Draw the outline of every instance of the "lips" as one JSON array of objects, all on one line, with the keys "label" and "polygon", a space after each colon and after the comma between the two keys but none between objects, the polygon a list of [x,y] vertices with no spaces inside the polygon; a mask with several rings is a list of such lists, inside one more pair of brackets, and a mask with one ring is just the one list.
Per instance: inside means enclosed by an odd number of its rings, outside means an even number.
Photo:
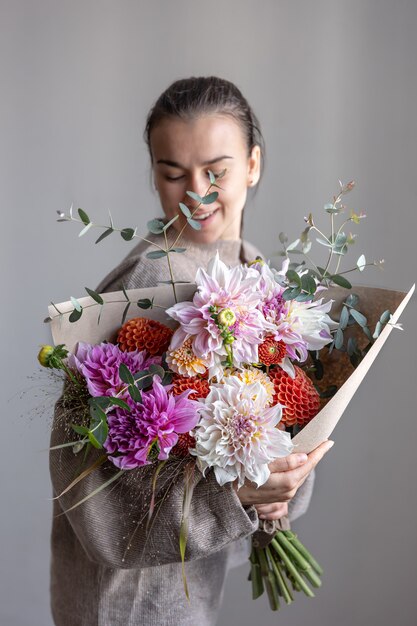
[{"label": "lips", "polygon": [[216,214],[219,210],[219,208],[215,208],[217,209],[212,209],[203,211],[199,211],[197,212],[193,215],[193,219],[203,222],[205,221]]}]

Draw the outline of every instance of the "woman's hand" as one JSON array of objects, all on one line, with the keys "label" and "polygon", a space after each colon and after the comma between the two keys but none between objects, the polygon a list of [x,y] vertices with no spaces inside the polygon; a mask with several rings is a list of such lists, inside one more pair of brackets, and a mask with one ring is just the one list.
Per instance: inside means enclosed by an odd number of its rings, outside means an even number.
[{"label": "woman's hand", "polygon": [[238,490],[236,484],[234,485],[241,503],[245,505],[273,505],[278,509],[278,505],[289,502],[306,479],[308,475],[333,445],[333,441],[328,440],[319,445],[317,448],[307,455],[303,453],[294,453],[282,458],[276,459],[268,465],[271,472],[271,474],[267,482],[258,488],[255,483],[248,481]]},{"label": "woman's hand", "polygon": [[263,520],[278,520],[287,515],[288,515],[288,502],[275,502],[277,503],[255,505],[259,518]]}]

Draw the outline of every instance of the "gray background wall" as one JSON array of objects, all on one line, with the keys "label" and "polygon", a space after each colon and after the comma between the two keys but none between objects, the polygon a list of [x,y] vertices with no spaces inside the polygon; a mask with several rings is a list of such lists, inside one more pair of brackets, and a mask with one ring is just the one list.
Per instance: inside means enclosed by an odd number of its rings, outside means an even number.
[{"label": "gray background wall", "polygon": [[[318,212],[336,189],[338,178],[357,180],[357,189],[348,199],[353,207],[366,209],[369,218],[361,224],[357,252],[387,260],[384,272],[370,270],[362,279],[369,284],[407,289],[415,279],[417,108],[416,63],[417,2],[409,0],[217,1],[177,2],[0,0],[0,84],[1,330],[2,441],[1,450],[1,552],[0,623],[5,626],[50,625],[48,601],[50,488],[47,465],[48,421],[55,391],[37,368],[35,357],[39,344],[48,340],[48,329],[41,324],[51,297],[57,302],[82,293],[84,285],[93,286],[128,250],[128,244],[113,238],[94,248],[91,236],[78,240],[75,225],[55,223],[56,210],[80,205],[101,220],[110,207],[119,224],[144,226],[159,208],[150,186],[148,159],[141,135],[147,111],[158,94],[176,77],[214,73],[235,81],[259,114],[267,144],[268,156],[264,181],[246,215],[246,236],[270,255],[277,247],[277,234],[281,229],[297,235],[307,210]],[[319,469],[314,499],[308,513],[295,527],[325,566],[324,585],[314,601],[301,598],[278,615],[270,614],[265,599],[252,603],[244,566],[230,575],[219,624],[299,624],[348,626],[370,624],[415,624],[416,496],[416,304],[414,299],[403,318],[406,332],[394,334],[345,414],[333,437],[337,443]]]}]

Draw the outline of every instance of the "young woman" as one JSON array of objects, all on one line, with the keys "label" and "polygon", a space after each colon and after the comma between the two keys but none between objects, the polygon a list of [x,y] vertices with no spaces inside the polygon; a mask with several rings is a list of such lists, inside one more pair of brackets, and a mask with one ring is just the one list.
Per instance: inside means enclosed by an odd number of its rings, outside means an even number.
[{"label": "young woman", "polygon": [[[212,472],[199,478],[192,497],[186,557],[186,572],[190,595],[189,603],[184,593],[178,544],[184,489],[182,475],[166,471],[167,478],[158,479],[159,511],[148,528],[146,515],[153,469],[148,466],[127,473],[110,488],[105,489],[75,509],[64,514],[74,504],[108,480],[113,469],[104,466],[92,473],[67,494],[54,503],[51,582],[53,616],[57,626],[215,625],[228,567],[247,560],[249,538],[258,528],[260,519],[277,520],[288,514],[291,520],[302,514],[308,506],[313,482],[313,469],[332,444],[326,441],[309,455],[295,454],[272,462],[270,479],[259,489],[248,482],[238,492],[232,483],[220,488]],[[176,81],[157,100],[147,119],[145,137],[149,150],[154,182],[166,220],[180,213],[180,217],[171,228],[171,237],[176,236],[185,223],[177,205],[182,201],[192,210],[197,206],[185,192],[190,189],[204,196],[209,185],[209,169],[216,174],[226,169],[217,200],[212,204],[200,207],[194,217],[202,225],[200,230],[186,229],[179,245],[188,248],[185,254],[172,255],[174,280],[193,281],[198,267],[205,266],[218,250],[223,262],[231,266],[254,259],[260,252],[241,238],[242,217],[249,188],[256,185],[260,179],[263,160],[263,141],[255,115],[237,87],[225,80],[210,76]],[[98,286],[99,291],[150,287],[170,278],[166,260],[149,260],[146,255],[153,245],[142,241]],[[50,465],[54,492],[59,494],[73,479],[78,463],[68,447],[58,454],[52,451]],[[51,445],[61,443],[65,434],[59,418],[61,405],[58,401]],[[146,239],[163,244],[162,236],[148,234]]]}]

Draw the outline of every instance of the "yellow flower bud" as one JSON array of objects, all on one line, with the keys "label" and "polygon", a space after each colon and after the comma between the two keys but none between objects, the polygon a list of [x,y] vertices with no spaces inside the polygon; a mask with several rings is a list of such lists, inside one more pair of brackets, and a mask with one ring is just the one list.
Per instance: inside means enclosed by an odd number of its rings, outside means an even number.
[{"label": "yellow flower bud", "polygon": [[234,312],[229,308],[228,308],[221,310],[218,316],[218,320],[219,324],[229,327],[233,325],[236,321],[236,316]]},{"label": "yellow flower bud", "polygon": [[44,367],[50,367],[49,360],[54,351],[54,347],[49,345],[43,345],[41,349],[38,354],[38,360],[40,364]]}]

